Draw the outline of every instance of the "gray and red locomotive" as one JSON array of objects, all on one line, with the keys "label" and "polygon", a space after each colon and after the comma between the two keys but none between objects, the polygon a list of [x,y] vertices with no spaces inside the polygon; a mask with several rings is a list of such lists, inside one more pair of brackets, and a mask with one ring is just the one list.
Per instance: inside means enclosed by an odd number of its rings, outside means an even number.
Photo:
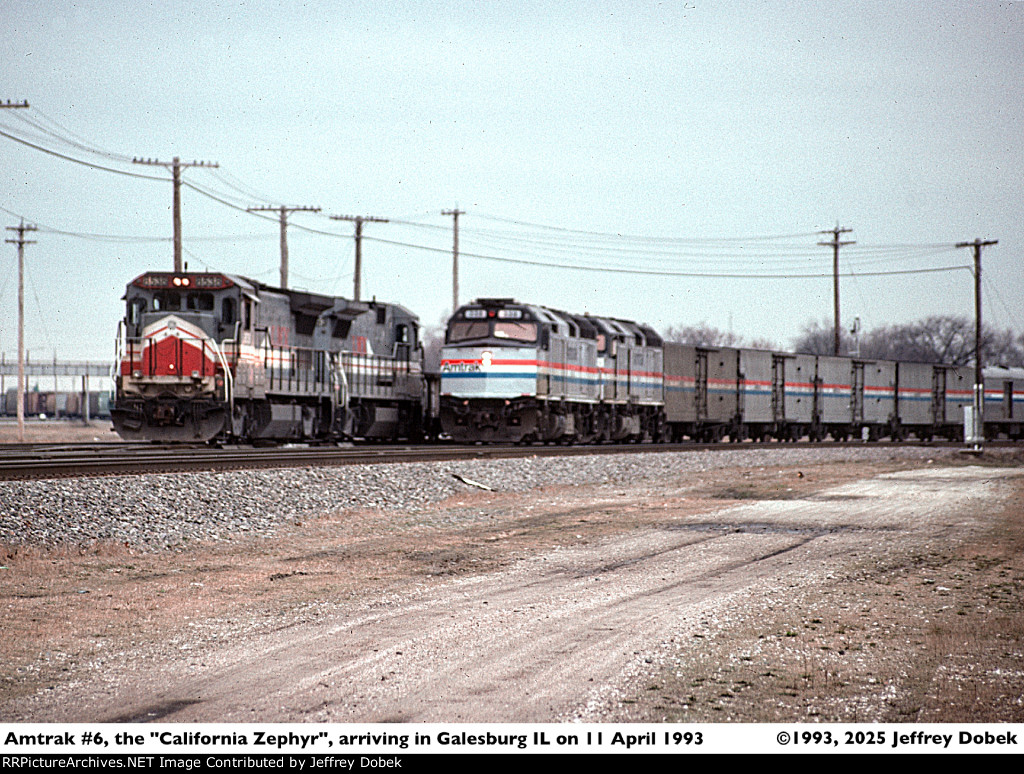
[{"label": "gray and red locomotive", "polygon": [[274,288],[242,277],[219,273],[149,272],[130,282],[125,296],[126,314],[119,331],[115,399],[111,414],[116,431],[125,439],[188,442],[235,439],[243,441],[358,438],[381,439],[418,438],[422,432],[424,382],[417,318],[402,306],[376,302],[365,303],[293,290]]}]

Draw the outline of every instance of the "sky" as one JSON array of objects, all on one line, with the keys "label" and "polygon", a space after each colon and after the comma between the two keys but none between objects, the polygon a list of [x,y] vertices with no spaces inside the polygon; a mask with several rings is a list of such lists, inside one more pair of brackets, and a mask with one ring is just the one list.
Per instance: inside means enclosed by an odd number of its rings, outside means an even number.
[{"label": "sky", "polygon": [[[460,304],[477,297],[513,297],[525,302],[641,321],[658,328],[704,324],[787,348],[808,323],[832,324],[833,299],[831,229],[848,227],[840,253],[842,326],[868,329],[940,315],[974,315],[973,281],[966,241],[999,240],[983,250],[984,324],[1024,333],[1024,2],[573,2],[193,2],[0,0],[6,33],[0,40],[0,103],[28,101],[29,109],[0,108],[0,216],[6,229],[24,221],[38,226],[26,248],[26,345],[34,358],[112,360],[125,287],[139,273],[172,270],[172,185],[167,167],[132,164],[133,157],[217,163],[183,170],[182,209],[184,256],[190,270],[222,271],[278,284],[279,232],[276,214],[245,212],[260,205],[320,207],[289,217],[290,286],[351,297],[354,259],[353,225],[330,215],[386,218],[364,226],[362,294],[413,309],[426,327],[439,324],[452,308],[451,209],[460,209]],[[16,356],[16,247],[6,242],[0,255],[0,353]]]}]

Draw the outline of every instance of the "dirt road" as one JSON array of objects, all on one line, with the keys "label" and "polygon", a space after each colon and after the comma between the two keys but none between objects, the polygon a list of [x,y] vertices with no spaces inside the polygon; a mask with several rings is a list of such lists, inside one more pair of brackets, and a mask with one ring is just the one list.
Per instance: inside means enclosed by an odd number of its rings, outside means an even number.
[{"label": "dirt road", "polygon": [[[105,618],[91,626],[107,628],[105,648],[53,631],[51,646],[78,659],[62,676],[47,675],[48,690],[13,696],[0,705],[0,716],[8,720],[86,721],[473,722],[596,720],[622,718],[622,701],[657,673],[666,648],[686,651],[743,618],[751,603],[835,589],[839,580],[863,566],[959,543],[981,533],[1022,481],[1022,468],[932,467],[878,473],[878,469],[730,471],[713,480],[648,482],[634,488],[588,487],[532,492],[518,497],[482,495],[438,508],[472,507],[491,515],[473,527],[421,534],[382,553],[366,553],[330,531],[294,537],[269,558],[251,550],[205,557],[203,568],[188,564],[176,582],[180,591],[177,632],[171,639],[148,636],[138,611],[119,629]],[[280,566],[291,568],[274,576],[278,588],[294,583],[289,595],[184,598],[199,585],[240,581],[244,559],[263,562],[257,572]],[[146,609],[155,592],[136,563],[137,575],[105,588],[112,610]],[[323,572],[344,558],[362,566],[360,580],[324,580]]]}]

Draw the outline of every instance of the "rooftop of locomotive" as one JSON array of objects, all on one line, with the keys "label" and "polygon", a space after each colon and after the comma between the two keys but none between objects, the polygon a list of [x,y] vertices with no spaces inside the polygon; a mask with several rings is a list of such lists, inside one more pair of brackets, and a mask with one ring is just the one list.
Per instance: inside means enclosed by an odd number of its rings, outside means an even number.
[{"label": "rooftop of locomotive", "polygon": [[128,285],[147,290],[224,290],[234,287],[240,288],[244,294],[258,302],[260,292],[278,293],[288,297],[293,311],[316,316],[328,311],[337,316],[353,317],[380,307],[390,308],[411,319],[419,318],[407,308],[398,304],[379,302],[375,299],[368,301],[356,301],[340,296],[333,297],[298,289],[282,288],[238,275],[216,272],[196,272],[187,270],[182,272],[147,272],[133,279]]},{"label": "rooftop of locomotive", "polygon": [[632,341],[637,344],[651,346],[662,346],[662,339],[650,326],[616,318],[593,316],[589,314],[579,315],[543,306],[521,303],[512,298],[479,298],[469,304],[461,306],[449,321],[479,319],[512,319],[509,315],[515,312],[519,315],[516,319],[547,324],[551,330],[564,335],[588,339],[603,337],[607,340]]}]

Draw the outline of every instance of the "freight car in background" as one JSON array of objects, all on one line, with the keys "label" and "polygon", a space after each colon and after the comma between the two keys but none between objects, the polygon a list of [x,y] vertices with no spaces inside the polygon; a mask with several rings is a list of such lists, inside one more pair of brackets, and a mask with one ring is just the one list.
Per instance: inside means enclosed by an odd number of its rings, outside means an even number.
[{"label": "freight car in background", "polygon": [[149,272],[130,282],[124,298],[126,313],[119,330],[113,423],[119,435],[127,439],[194,442],[222,439],[257,441],[419,438],[423,432],[424,381],[417,318],[402,306],[374,301],[363,302],[268,286],[245,277],[217,273]]},{"label": "freight car in background", "polygon": [[[35,416],[85,418],[83,393],[70,391],[66,392],[40,391],[31,390],[24,393],[24,416]],[[105,419],[110,417],[111,393],[105,391],[89,391],[89,417]],[[6,416],[15,416],[17,412],[17,388],[8,388],[0,398],[0,413]]]},{"label": "freight car in background", "polygon": [[[448,323],[441,361],[440,416],[442,431],[455,440],[582,443],[606,441],[676,440],[812,439],[963,438],[963,408],[972,404],[973,369],[940,365],[786,353],[731,347],[697,347],[664,342],[649,327],[630,321],[573,314],[505,299],[480,299],[457,310]],[[985,373],[985,431],[987,437],[1021,439],[1024,408],[1024,369],[989,368]]]}]

